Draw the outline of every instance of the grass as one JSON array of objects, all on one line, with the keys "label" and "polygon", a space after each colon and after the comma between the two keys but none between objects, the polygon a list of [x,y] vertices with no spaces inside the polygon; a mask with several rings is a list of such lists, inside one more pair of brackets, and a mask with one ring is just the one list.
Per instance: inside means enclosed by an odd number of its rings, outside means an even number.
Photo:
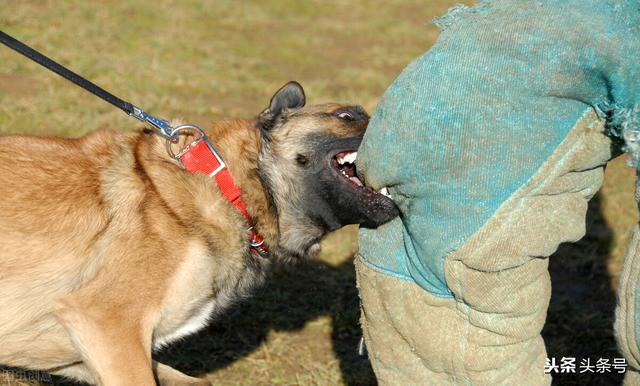
[{"label": "grass", "polygon": [[[264,108],[273,92],[291,78],[303,84],[310,103],[333,101],[360,103],[371,112],[385,89],[407,63],[431,46],[440,32],[428,20],[444,12],[454,1],[389,0],[385,1],[195,1],[106,1],[98,3],[82,1],[5,0],[0,10],[1,29],[21,39],[120,96],[163,118],[182,118],[204,126],[221,117],[252,117]],[[275,269],[269,285],[251,299],[239,305],[205,331],[165,350],[158,358],[190,374],[209,377],[216,385],[376,385],[368,359],[357,355],[359,307],[352,258],[357,247],[355,227],[349,227],[334,234],[324,242],[322,256],[312,261]],[[577,244],[562,246],[549,262],[553,281],[553,296],[544,333],[550,357],[607,358],[618,357],[612,333],[615,282],[621,266],[629,230],[638,221],[633,201],[633,172],[619,159],[610,164],[602,191],[590,204],[587,236]],[[0,47],[0,133],[24,133],[78,136],[101,127],[127,131],[137,124],[116,109],[9,50]],[[556,376],[556,385],[619,384],[621,379],[618,374],[574,375]],[[33,381],[13,379],[14,384],[35,385]]]}]

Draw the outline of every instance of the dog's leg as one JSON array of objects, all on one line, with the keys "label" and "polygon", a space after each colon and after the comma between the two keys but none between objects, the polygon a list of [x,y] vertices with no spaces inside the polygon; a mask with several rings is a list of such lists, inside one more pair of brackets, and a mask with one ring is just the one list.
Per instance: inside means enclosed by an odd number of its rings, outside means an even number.
[{"label": "dog's leg", "polygon": [[59,301],[56,308],[56,313],[69,334],[74,345],[82,357],[84,363],[91,371],[97,383],[104,386],[147,385],[151,386],[155,385],[151,364],[149,345],[144,343],[140,326],[136,325],[135,320],[136,315],[122,314],[116,310],[103,309],[99,307],[87,308],[83,302],[78,302],[74,300]]},{"label": "dog's leg", "polygon": [[169,366],[153,361],[153,368],[157,381],[160,386],[211,386],[211,382],[205,379],[202,379],[189,376]]},{"label": "dog's leg", "polygon": [[[154,281],[148,279],[149,267],[142,262],[153,261],[144,253],[128,255],[126,259],[113,258],[91,281],[66,296],[57,300],[55,306],[55,313],[69,335],[85,366],[89,369],[97,384],[107,386],[133,386],[156,385],[152,369],[151,350],[151,338],[157,312],[163,295],[161,284],[168,279],[157,273]],[[166,275],[170,275],[169,268]]]}]

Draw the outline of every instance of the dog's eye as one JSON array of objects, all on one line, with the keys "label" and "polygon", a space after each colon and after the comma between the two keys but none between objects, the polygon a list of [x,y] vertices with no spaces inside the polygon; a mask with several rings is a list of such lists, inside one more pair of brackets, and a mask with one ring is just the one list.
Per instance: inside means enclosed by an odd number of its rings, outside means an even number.
[{"label": "dog's eye", "polygon": [[307,164],[308,160],[307,157],[301,154],[299,154],[296,156],[296,160],[298,164],[303,166]]},{"label": "dog's eye", "polygon": [[354,119],[354,118],[350,113],[346,112],[342,112],[338,114],[338,117],[344,120],[351,121],[355,120]]}]

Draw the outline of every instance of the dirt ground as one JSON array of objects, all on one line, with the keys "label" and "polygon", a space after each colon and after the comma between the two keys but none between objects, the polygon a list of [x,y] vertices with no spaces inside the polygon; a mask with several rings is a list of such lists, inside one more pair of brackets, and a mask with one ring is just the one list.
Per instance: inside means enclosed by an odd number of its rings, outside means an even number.
[{"label": "dirt ground", "polygon": [[[194,1],[105,1],[100,3],[76,1],[5,0],[0,8],[1,29],[25,41],[120,96],[164,118],[181,118],[206,126],[210,121],[224,117],[252,117],[265,108],[273,91],[292,78],[304,85],[310,103],[336,101],[360,103],[371,113],[384,90],[408,62],[432,45],[440,31],[429,21],[452,5],[452,1],[389,0],[385,1]],[[352,259],[357,247],[357,229],[349,226],[326,239],[319,259],[276,268],[268,285],[254,297],[238,305],[205,330],[158,354],[158,358],[189,374],[205,376],[218,385],[376,385],[368,359],[357,354],[359,305]],[[549,357],[602,358],[619,358],[612,332],[616,282],[631,227],[639,220],[633,202],[634,174],[621,157],[609,164],[603,189],[590,204],[586,237],[574,245],[563,245],[549,262],[553,283],[553,297],[544,333]],[[75,136],[100,128],[128,131],[137,124],[114,108],[12,52],[0,46],[0,133],[24,133]],[[621,383],[620,374],[587,374],[556,375],[555,385],[613,385]],[[14,369],[0,369],[0,384],[30,385],[63,384],[62,380],[48,378],[43,374],[27,374],[22,380],[12,376]]]}]

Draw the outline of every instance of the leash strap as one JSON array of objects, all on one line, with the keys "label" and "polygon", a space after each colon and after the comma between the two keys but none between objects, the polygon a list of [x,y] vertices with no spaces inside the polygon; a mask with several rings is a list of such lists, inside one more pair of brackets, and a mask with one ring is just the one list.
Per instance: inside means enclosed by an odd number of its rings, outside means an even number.
[{"label": "leash strap", "polygon": [[56,62],[30,47],[0,30],[0,42],[44,67],[54,72],[84,89],[92,93],[107,102],[117,107],[125,112],[129,115],[148,123],[159,130],[161,134],[172,139],[176,138],[169,136],[172,129],[170,124],[165,120],[154,117],[136,106],[123,100]]},{"label": "leash strap", "polygon": [[[149,124],[159,130],[160,134],[167,138],[167,147],[169,154],[179,162],[183,168],[192,173],[203,173],[215,179],[225,199],[232,203],[243,216],[247,222],[250,235],[250,247],[252,252],[265,258],[267,251],[263,238],[255,230],[251,218],[241,197],[241,190],[235,183],[225,163],[210,142],[203,131],[196,126],[190,125],[185,125],[174,128],[165,120],[157,118],[147,113],[138,107],[121,99],[21,42],[0,30],[0,42],[48,69],[124,111],[129,115]],[[183,130],[196,130],[201,136],[185,147],[175,156],[171,149],[171,143],[176,141]]]}]

